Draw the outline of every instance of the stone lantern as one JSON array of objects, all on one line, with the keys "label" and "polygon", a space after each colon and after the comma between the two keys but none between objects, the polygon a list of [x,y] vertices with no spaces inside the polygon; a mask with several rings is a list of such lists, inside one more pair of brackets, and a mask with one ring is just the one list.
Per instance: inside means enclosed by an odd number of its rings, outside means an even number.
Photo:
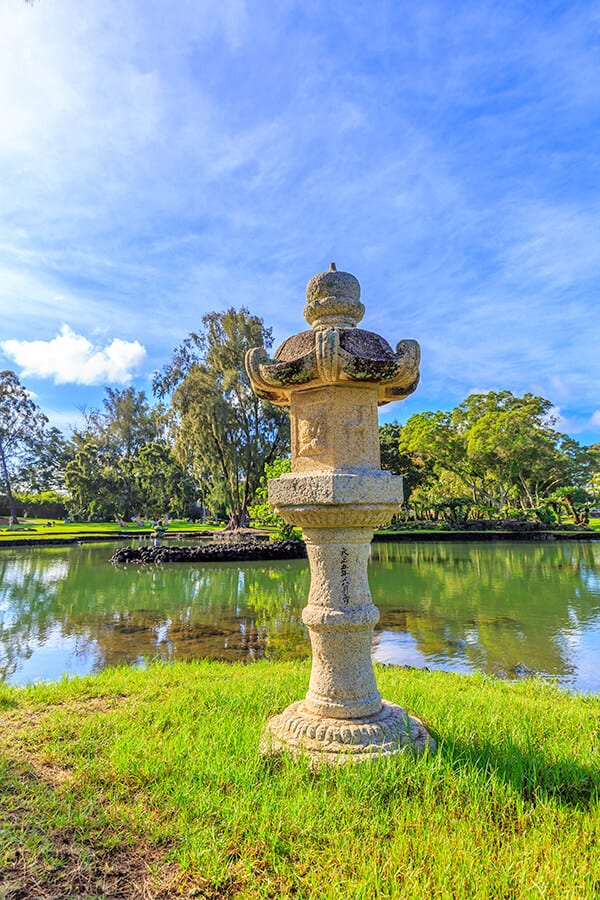
[{"label": "stone lantern", "polygon": [[394,351],[382,337],[356,327],[364,314],[359,282],[352,274],[337,271],[333,262],[329,271],[315,276],[307,284],[304,315],[311,328],[285,340],[270,360],[261,348],[248,352],[245,364],[255,393],[273,403],[290,407],[292,471],[269,483],[269,501],[286,522],[303,527],[311,574],[310,594],[302,618],[309,631],[312,649],[312,669],[308,694],[268,722],[262,745],[265,752],[289,751],[308,754],[315,762],[342,762],[398,753],[408,747],[418,752],[436,747],[423,724],[399,706],[382,699],[376,685],[371,656],[372,633],[380,615],[371,598],[367,576],[367,565],[374,528],[388,523],[402,500],[402,478],[380,470],[377,405],[404,398],[416,389],[419,377],[420,350],[417,341],[402,340]]}]

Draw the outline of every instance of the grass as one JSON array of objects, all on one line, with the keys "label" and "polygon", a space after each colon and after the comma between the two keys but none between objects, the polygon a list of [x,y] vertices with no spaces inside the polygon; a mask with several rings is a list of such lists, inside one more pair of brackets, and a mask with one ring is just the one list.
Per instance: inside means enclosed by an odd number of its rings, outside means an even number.
[{"label": "grass", "polygon": [[[107,540],[129,534],[152,534],[153,526],[149,524],[141,526],[134,522],[129,522],[122,526],[118,522],[86,523],[65,523],[61,520],[35,519],[20,518],[18,526],[0,525],[0,547],[3,541],[31,541],[64,539],[73,540],[106,536]],[[175,520],[170,522],[167,528],[167,534],[214,532],[223,526],[191,524],[186,520]]]},{"label": "grass", "polygon": [[26,898],[364,898],[557,898],[575,900],[600,896],[600,771],[600,701],[593,696],[571,696],[541,681],[506,683],[489,678],[377,667],[381,693],[423,718],[439,743],[439,754],[415,760],[408,755],[361,766],[311,772],[306,762],[281,757],[264,761],[256,750],[265,719],[307,691],[308,663],[258,663],[245,667],[200,661],[138,669],[107,670],[100,675],[25,688],[0,688],[0,897],[7,900]]},{"label": "grass", "polygon": [[[70,541],[104,537],[108,540],[127,535],[152,534],[153,525],[140,526],[136,523],[129,522],[122,526],[115,522],[91,523],[71,523],[65,524],[62,520],[32,519],[21,518],[18,526],[0,525],[0,548],[4,542],[30,543],[32,541]],[[222,530],[223,526],[191,524],[186,520],[175,520],[170,522],[167,528],[167,535],[182,534],[197,534]],[[431,527],[414,529],[416,534],[431,533],[445,535],[452,532],[433,524]],[[405,537],[411,533],[411,529],[382,528],[377,530],[383,534],[398,533]],[[590,529],[600,532],[600,519],[590,519]],[[261,532],[275,534],[274,529],[257,529]],[[462,532],[458,528],[457,533],[473,534],[471,532]],[[299,529],[296,536],[300,536]]]}]

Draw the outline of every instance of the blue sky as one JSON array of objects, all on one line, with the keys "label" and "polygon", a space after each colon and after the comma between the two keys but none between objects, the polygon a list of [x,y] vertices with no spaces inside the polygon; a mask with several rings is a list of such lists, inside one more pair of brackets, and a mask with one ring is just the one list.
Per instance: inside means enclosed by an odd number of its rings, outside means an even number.
[{"label": "blue sky", "polygon": [[422,344],[422,384],[409,400],[383,409],[382,422],[427,409],[450,409],[473,391],[509,389],[520,395],[529,390],[553,401],[561,428],[584,443],[600,441],[600,323],[600,7],[599,3],[321,2],[110,0],[92,4],[74,0],[4,0],[0,8],[0,367],[15,369],[53,423],[65,429],[79,420],[81,409],[100,406],[104,384],[150,390],[150,378],[205,312],[244,304],[273,327],[276,342],[306,327],[302,315],[306,281],[333,261],[359,278],[367,311],[361,326],[381,333],[392,343],[414,337]]}]

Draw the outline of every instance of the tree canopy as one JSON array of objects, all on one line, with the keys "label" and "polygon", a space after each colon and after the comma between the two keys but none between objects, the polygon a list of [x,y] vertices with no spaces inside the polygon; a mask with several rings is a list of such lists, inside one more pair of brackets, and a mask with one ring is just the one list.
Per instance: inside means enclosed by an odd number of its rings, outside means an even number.
[{"label": "tree canopy", "polygon": [[13,495],[13,485],[21,470],[32,462],[43,446],[46,435],[47,418],[35,403],[14,372],[5,370],[0,373],[0,472],[4,482],[8,500],[11,524],[17,523],[17,513]]},{"label": "tree canopy", "polygon": [[171,393],[175,420],[175,452],[180,462],[190,469],[201,486],[203,501],[223,502],[229,514],[229,527],[241,527],[248,523],[247,509],[263,474],[265,464],[286,453],[289,446],[289,425],[287,413],[256,396],[251,387],[244,366],[245,354],[253,347],[269,348],[272,343],[271,329],[265,327],[263,320],[243,308],[205,314],[201,320],[201,331],[190,334],[174,352],[171,362],[154,378],[154,390],[160,398]]},{"label": "tree canopy", "polygon": [[550,401],[527,393],[521,398],[508,391],[471,394],[451,412],[426,412],[412,416],[401,430],[398,446],[400,452],[409,454],[416,464],[430,466],[431,475],[421,493],[434,501],[441,496],[468,499],[477,506],[498,511],[510,507],[522,509],[539,507],[557,487],[563,484],[585,486],[599,462],[593,452],[555,429],[556,422]]},{"label": "tree canopy", "polygon": [[73,510],[77,516],[92,519],[114,518],[127,519],[137,516],[158,518],[170,512],[187,515],[195,500],[196,487],[189,475],[176,459],[168,440],[168,417],[162,405],[151,406],[144,392],[131,387],[121,390],[107,388],[102,409],[87,414],[84,428],[74,433],[74,453],[65,470],[65,483],[71,495]]}]

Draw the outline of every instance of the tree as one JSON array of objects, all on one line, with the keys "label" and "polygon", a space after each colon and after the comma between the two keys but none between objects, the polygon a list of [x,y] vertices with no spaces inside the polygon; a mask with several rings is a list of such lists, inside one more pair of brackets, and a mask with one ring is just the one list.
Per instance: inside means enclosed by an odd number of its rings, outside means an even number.
[{"label": "tree", "polygon": [[78,518],[100,521],[119,516],[122,511],[120,502],[122,495],[119,484],[118,461],[99,445],[90,440],[82,444],[77,450],[72,460],[68,463],[65,473],[65,483],[71,498],[71,511]]},{"label": "tree", "polygon": [[144,507],[145,518],[159,518],[169,513],[176,515],[188,515],[197,495],[196,484],[177,460],[171,448],[163,443],[154,442],[146,444],[139,449],[136,458],[136,472],[139,488],[139,494]]},{"label": "tree", "polygon": [[174,352],[171,363],[155,376],[153,387],[158,396],[163,397],[170,393],[176,418],[175,452],[181,463],[190,467],[197,481],[203,481],[203,496],[222,497],[229,514],[228,528],[242,527],[248,523],[247,509],[262,476],[265,464],[286,453],[289,446],[289,426],[287,414],[267,401],[258,398],[251,388],[244,364],[246,351],[254,347],[271,347],[273,335],[261,319],[243,308],[205,314],[201,319],[202,331],[189,335]]},{"label": "tree", "polygon": [[271,463],[265,463],[264,472],[256,491],[254,504],[249,507],[248,511],[253,524],[277,528],[277,538],[287,540],[293,536],[293,526],[285,522],[281,516],[275,512],[268,500],[268,489],[269,481],[291,471],[291,459],[278,457]]},{"label": "tree", "polygon": [[30,397],[14,372],[5,370],[0,373],[0,472],[5,484],[9,507],[11,524],[16,524],[18,520],[12,489],[12,482],[18,471],[18,467],[30,462],[43,446],[48,419]]},{"label": "tree", "polygon": [[[65,471],[65,483],[72,497],[74,509],[77,515],[90,519],[128,519],[141,512],[144,507],[153,504],[148,501],[148,459],[140,460],[140,454],[143,448],[157,444],[166,445],[167,419],[163,405],[151,406],[144,392],[129,387],[122,390],[107,388],[102,409],[94,410],[87,414],[84,428],[74,433],[75,452]],[[161,476],[156,472],[157,482]]]},{"label": "tree", "polygon": [[[556,431],[551,402],[528,393],[518,398],[509,391],[491,392],[484,394],[472,394],[451,412],[422,413],[410,418],[402,430],[399,442],[401,451],[407,452],[431,465],[443,492],[457,500],[469,496],[473,504],[481,508],[500,510],[516,507],[521,510],[540,507],[542,501],[561,485],[572,485],[584,487],[592,472],[594,455],[571,438]],[[436,496],[436,502],[442,502],[443,498]]]},{"label": "tree", "polygon": [[590,465],[591,473],[587,487],[588,490],[593,499],[594,504],[597,505],[600,501],[600,443],[585,448],[587,456],[591,461]]},{"label": "tree", "polygon": [[559,524],[561,520],[561,508],[564,507],[568,515],[572,517],[574,525],[587,525],[589,520],[589,508],[592,496],[580,487],[573,485],[565,485],[558,488],[550,495],[549,500],[555,510]]},{"label": "tree", "polygon": [[34,457],[20,468],[19,480],[27,487],[27,491],[33,494],[56,491],[60,492],[64,490],[65,469],[73,454],[73,446],[55,426],[45,430],[44,439]]},{"label": "tree", "polygon": [[132,457],[141,446],[165,437],[166,427],[166,414],[162,405],[151,406],[144,392],[131,386],[122,390],[106,387],[103,408],[87,413],[84,428],[73,435],[76,443],[83,443],[92,440],[108,449],[118,457]]},{"label": "tree", "polygon": [[415,488],[432,476],[431,467],[415,454],[400,451],[400,440],[403,428],[396,422],[380,425],[379,431],[381,464],[381,469],[403,477],[404,496],[406,500]]}]

